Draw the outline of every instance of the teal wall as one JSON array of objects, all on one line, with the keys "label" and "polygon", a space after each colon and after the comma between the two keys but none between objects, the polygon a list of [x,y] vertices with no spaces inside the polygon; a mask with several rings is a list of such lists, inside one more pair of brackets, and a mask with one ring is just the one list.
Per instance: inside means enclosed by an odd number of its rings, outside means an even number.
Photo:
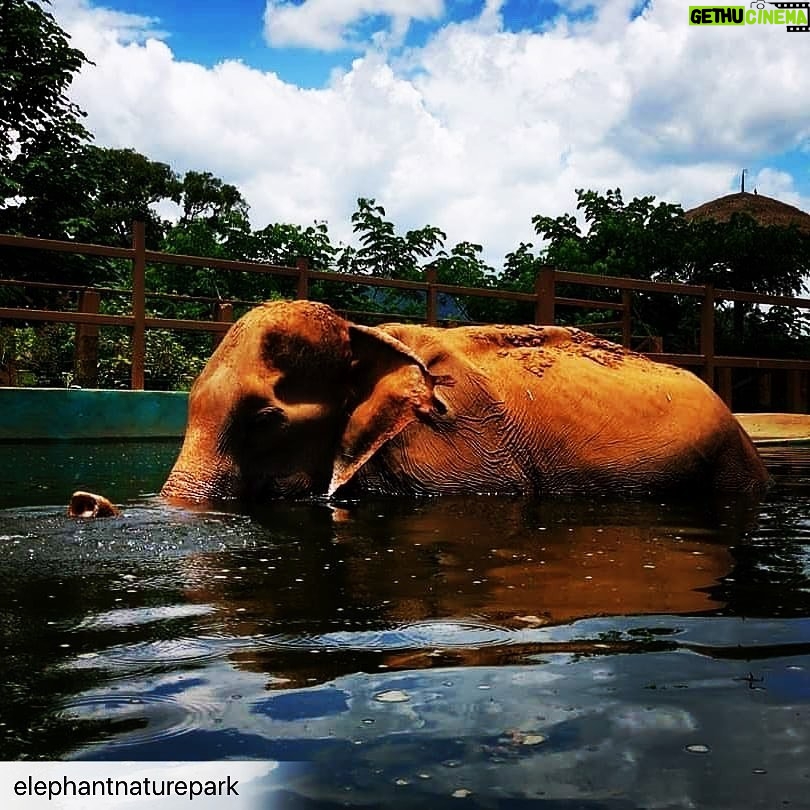
[{"label": "teal wall", "polygon": [[110,439],[182,438],[185,430],[188,397],[187,393],[119,390],[0,388],[0,441]]}]

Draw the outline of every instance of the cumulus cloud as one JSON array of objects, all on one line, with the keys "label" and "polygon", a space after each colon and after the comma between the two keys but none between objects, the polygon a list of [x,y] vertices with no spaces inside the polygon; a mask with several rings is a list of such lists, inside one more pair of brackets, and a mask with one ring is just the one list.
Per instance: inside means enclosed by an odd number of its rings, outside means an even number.
[{"label": "cumulus cloud", "polygon": [[[768,168],[768,159],[810,142],[810,108],[796,100],[810,97],[810,71],[806,70],[807,37],[768,25],[708,30],[688,26],[685,7],[676,0],[659,0],[633,18],[627,0],[603,3],[595,17],[574,23],[562,16],[539,30],[510,32],[501,25],[502,2],[490,0],[476,19],[441,25],[423,46],[394,55],[372,46],[320,89],[303,89],[275,75],[229,60],[210,68],[175,58],[168,40],[155,35],[157,22],[129,16],[106,17],[85,0],[55,0],[55,14],[96,65],[83,70],[71,90],[101,145],[129,146],[179,169],[206,169],[239,186],[250,203],[252,223],[329,221],[333,238],[351,240],[349,218],[358,196],[376,197],[401,229],[435,224],[447,232],[450,245],[462,239],[485,244],[487,259],[498,265],[506,252],[535,237],[529,219],[536,213],[556,215],[574,208],[576,188],[622,188],[626,198],[647,193],[689,207],[737,189],[742,166],[752,168],[749,185],[807,209],[810,201],[784,166]],[[441,3],[356,0],[331,23],[339,38],[363,14],[410,8],[412,14],[439,14]],[[315,0],[295,8],[315,10]]]},{"label": "cumulus cloud", "polygon": [[437,20],[445,13],[443,0],[328,0],[305,0],[299,5],[286,0],[267,0],[264,16],[264,28],[267,41],[273,46],[296,46],[329,51],[363,46],[355,31],[355,25],[370,18],[385,20],[374,32],[379,40],[380,35],[392,45],[398,45],[403,41],[412,20]]}]

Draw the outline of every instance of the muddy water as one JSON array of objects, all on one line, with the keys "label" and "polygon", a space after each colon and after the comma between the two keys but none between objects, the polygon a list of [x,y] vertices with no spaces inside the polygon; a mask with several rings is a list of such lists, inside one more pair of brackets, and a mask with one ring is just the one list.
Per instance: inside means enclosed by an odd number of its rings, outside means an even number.
[{"label": "muddy water", "polygon": [[[810,768],[810,479],[800,470],[780,469],[781,484],[764,503],[581,501],[531,502],[513,499],[473,498],[274,504],[251,516],[172,509],[153,497],[177,449],[173,445],[0,446],[0,691],[0,756],[5,759],[71,758],[128,760],[258,758],[280,763],[274,770],[274,807],[390,806],[517,807],[745,807],[808,806]],[[68,492],[76,487],[97,488],[125,505],[122,517],[96,522],[70,521],[63,512]]]}]

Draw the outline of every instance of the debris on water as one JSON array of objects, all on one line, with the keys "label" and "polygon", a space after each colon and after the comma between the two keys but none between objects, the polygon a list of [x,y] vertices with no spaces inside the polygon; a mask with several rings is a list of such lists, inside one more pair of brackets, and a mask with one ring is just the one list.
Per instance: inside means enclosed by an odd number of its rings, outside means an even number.
[{"label": "debris on water", "polygon": [[374,699],[379,702],[390,703],[396,703],[410,701],[410,697],[406,692],[399,690],[388,690],[383,692],[379,693],[374,696]]},{"label": "debris on water", "polygon": [[532,746],[539,745],[547,741],[546,735],[532,732],[525,732],[518,729],[510,729],[500,738],[499,742],[509,745],[517,745]]},{"label": "debris on water", "polygon": [[531,746],[538,745],[545,742],[547,738],[541,734],[527,734],[520,740],[520,744],[527,746]]},{"label": "debris on water", "polygon": [[515,616],[515,620],[525,623],[531,626],[542,626],[548,624],[548,619],[546,618],[539,617],[535,615],[526,615],[524,616]]},{"label": "debris on water", "polygon": [[698,753],[702,754],[704,753],[708,753],[710,750],[709,746],[702,744],[690,744],[685,747],[685,750],[691,753]]}]

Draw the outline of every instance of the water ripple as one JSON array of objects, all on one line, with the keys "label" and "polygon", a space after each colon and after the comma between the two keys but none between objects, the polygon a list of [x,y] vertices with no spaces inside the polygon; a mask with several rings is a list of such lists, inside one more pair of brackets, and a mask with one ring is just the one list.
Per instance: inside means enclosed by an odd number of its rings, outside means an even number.
[{"label": "water ripple", "polygon": [[408,646],[465,647],[476,647],[491,646],[514,643],[516,634],[509,629],[496,625],[470,620],[459,621],[422,621],[405,625],[400,628],[400,633],[409,640]]},{"label": "water ripple", "polygon": [[92,742],[103,743],[114,748],[149,744],[180,736],[210,725],[215,711],[215,706],[201,703],[189,703],[187,694],[181,695],[182,702],[175,695],[163,695],[127,693],[79,696],[62,707],[61,715],[74,723],[78,722],[96,729],[97,736]]},{"label": "water ripple", "polygon": [[188,637],[181,636],[171,639],[162,639],[115,646],[96,652],[77,657],[71,664],[74,668],[98,668],[113,669],[145,666],[164,665],[174,667],[180,664],[194,664],[207,662],[227,655],[231,647],[226,638],[206,637]]},{"label": "water ripple", "polygon": [[141,625],[175,619],[189,618],[207,615],[216,611],[216,607],[209,605],[171,605],[133,609],[127,608],[98,613],[87,617],[78,625],[76,629],[87,629],[114,628]]},{"label": "water ripple", "polygon": [[340,631],[311,635],[303,634],[266,636],[257,640],[258,644],[277,648],[308,649],[376,650],[384,651],[441,647],[445,648],[454,647],[477,648],[515,643],[517,638],[515,632],[506,628],[473,620],[427,620],[401,625],[395,628],[366,631]]}]

